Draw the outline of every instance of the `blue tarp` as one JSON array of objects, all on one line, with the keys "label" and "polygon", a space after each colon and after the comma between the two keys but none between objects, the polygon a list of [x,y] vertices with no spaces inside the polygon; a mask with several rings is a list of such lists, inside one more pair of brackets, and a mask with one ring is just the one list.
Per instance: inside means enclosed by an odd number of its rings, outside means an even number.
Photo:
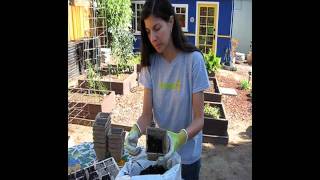
[{"label": "blue tarp", "polygon": [[96,159],[96,155],[93,147],[93,143],[91,142],[85,142],[78,145],[68,148],[68,171],[82,169],[87,167],[93,164]]}]

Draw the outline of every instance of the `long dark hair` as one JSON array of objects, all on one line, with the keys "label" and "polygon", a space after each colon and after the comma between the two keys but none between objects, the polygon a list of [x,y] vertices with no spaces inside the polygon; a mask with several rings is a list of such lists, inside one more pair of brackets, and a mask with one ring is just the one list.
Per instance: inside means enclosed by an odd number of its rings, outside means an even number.
[{"label": "long dark hair", "polygon": [[189,52],[198,51],[200,52],[195,46],[187,42],[186,38],[183,33],[181,29],[181,27],[178,21],[177,17],[171,4],[168,0],[147,0],[144,5],[141,14],[141,41],[142,39],[141,46],[141,65],[142,67],[146,66],[150,66],[150,55],[156,52],[156,51],[152,45],[148,38],[147,32],[146,32],[144,20],[150,16],[151,15],[162,19],[167,22],[169,22],[170,16],[174,16],[174,22],[172,31],[171,36],[172,37],[174,46],[178,49],[185,52]]}]

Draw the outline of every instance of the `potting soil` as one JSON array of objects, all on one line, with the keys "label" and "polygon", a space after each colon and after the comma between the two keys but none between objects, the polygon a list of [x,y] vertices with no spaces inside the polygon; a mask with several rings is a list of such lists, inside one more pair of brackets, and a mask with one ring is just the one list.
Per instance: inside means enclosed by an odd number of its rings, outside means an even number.
[{"label": "potting soil", "polygon": [[165,173],[166,171],[166,170],[163,166],[159,166],[155,165],[156,166],[150,166],[142,171],[141,170],[140,175],[155,174],[161,174],[161,175]]}]

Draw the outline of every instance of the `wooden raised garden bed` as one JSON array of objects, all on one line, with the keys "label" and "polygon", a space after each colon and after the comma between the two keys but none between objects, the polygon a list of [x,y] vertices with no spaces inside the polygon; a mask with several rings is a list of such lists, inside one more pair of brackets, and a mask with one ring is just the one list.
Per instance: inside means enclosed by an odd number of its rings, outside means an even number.
[{"label": "wooden raised garden bed", "polygon": [[71,88],[73,89],[69,89],[68,100],[68,106],[69,112],[68,116],[71,123],[75,124],[79,124],[88,126],[92,126],[95,120],[96,115],[100,112],[102,112],[111,113],[113,109],[115,106],[115,92],[113,91],[109,91],[105,94],[102,93],[102,91],[85,89],[77,88]]},{"label": "wooden raised garden bed", "polygon": [[217,80],[217,78],[212,78],[214,79],[210,80],[212,82],[211,86],[209,90],[204,91],[204,101],[215,102],[221,102],[222,100],[222,94],[220,90],[219,84]]},{"label": "wooden raised garden bed", "polygon": [[218,144],[227,145],[229,141],[229,137],[227,132],[226,134],[222,136],[212,135],[203,134],[203,142],[206,143]]},{"label": "wooden raised garden bed", "polygon": [[213,80],[215,77],[215,72],[210,72],[212,73],[208,73],[209,80]]},{"label": "wooden raised garden bed", "polygon": [[[113,91],[117,94],[124,95],[129,93],[131,89],[137,85],[136,78],[137,80],[137,74],[135,68],[128,69],[128,70],[123,73],[119,73],[117,77],[116,72],[116,67],[117,66],[113,65],[110,67],[102,67],[102,69],[100,72],[102,78],[100,81],[106,86],[108,90]],[[83,79],[79,79],[78,82],[80,88],[87,88],[89,87],[88,83],[88,79],[84,78]]]},{"label": "wooden raised garden bed", "polygon": [[141,64],[136,64],[136,69],[138,74],[139,73],[141,72],[141,68],[142,68]]},{"label": "wooden raised garden bed", "polygon": [[226,144],[228,141],[228,132],[227,134],[228,126],[228,120],[226,119],[226,115],[223,104],[222,103],[212,102],[205,102],[204,105],[208,104],[209,106],[218,108],[220,113],[219,112],[220,116],[217,118],[209,117],[206,113],[204,116],[204,123],[203,130],[204,138],[204,142],[209,142],[222,144]]}]

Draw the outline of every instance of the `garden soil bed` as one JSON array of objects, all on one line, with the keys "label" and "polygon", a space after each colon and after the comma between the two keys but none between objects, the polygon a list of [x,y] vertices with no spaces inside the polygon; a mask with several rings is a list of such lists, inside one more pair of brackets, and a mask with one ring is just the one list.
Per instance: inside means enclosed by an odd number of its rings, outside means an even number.
[{"label": "garden soil bed", "polygon": [[205,114],[204,120],[203,133],[209,135],[213,135],[224,136],[227,134],[228,124],[228,120],[226,119],[226,115],[223,104],[221,103],[213,103],[205,102],[205,104],[209,104],[211,107],[215,107],[219,109],[220,115],[220,117],[218,118],[209,117],[206,115]]},{"label": "garden soil bed", "polygon": [[[133,88],[138,85],[137,84],[136,78],[137,80],[137,74],[135,73],[131,73],[133,74],[119,74],[119,76],[115,75],[112,75],[102,76],[102,78],[100,81],[106,86],[108,90],[115,91],[116,94],[125,95],[123,94],[128,94],[131,90]],[[88,82],[88,80],[84,78],[80,79],[79,78],[78,83],[79,87],[83,88],[87,88],[89,87]]]},{"label": "garden soil bed", "polygon": [[77,93],[70,92],[68,96],[69,96],[68,101],[69,101],[68,106],[71,107],[77,107],[82,110],[82,112],[78,111],[73,111],[73,113],[71,113],[71,117],[74,117],[71,123],[86,125],[91,126],[95,119],[96,115],[100,112],[104,112],[111,113],[115,106],[115,92],[113,91],[109,91],[108,94],[104,95],[94,94],[85,94],[77,92]]}]

